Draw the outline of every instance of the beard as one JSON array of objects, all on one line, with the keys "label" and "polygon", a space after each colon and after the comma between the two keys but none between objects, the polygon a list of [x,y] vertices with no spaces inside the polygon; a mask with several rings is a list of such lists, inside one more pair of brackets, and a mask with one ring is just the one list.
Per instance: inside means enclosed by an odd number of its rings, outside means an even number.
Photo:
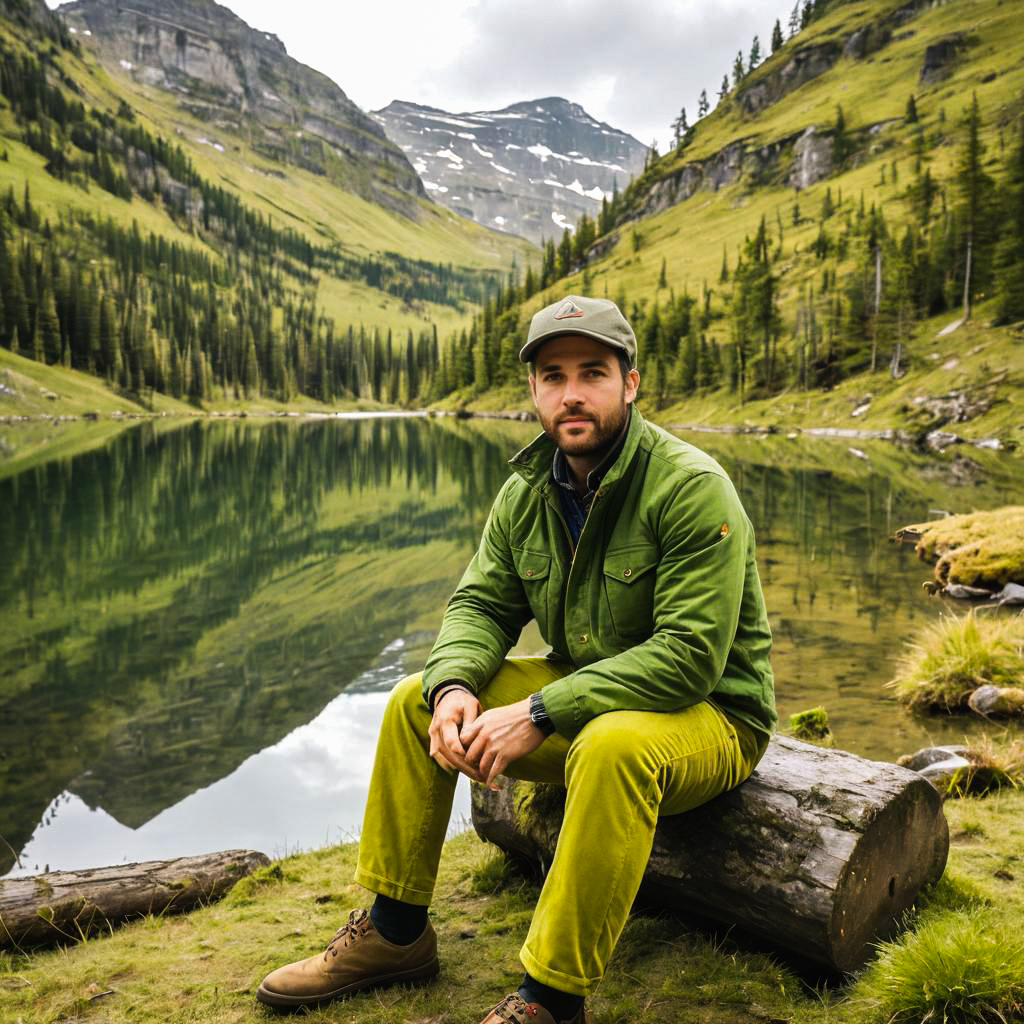
[{"label": "beard", "polygon": [[[629,405],[623,401],[617,408],[602,416],[593,411],[582,412],[564,411],[551,419],[539,417],[543,431],[565,455],[576,457],[600,458],[613,448],[628,420],[629,414]],[[565,420],[588,420],[594,426],[585,429],[578,435],[569,435],[561,425]],[[624,386],[622,392],[624,398]]]}]

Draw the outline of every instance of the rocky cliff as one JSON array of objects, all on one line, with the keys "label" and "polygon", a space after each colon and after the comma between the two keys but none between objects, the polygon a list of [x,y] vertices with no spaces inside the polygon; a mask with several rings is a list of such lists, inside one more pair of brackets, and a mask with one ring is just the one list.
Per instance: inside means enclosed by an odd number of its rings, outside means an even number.
[{"label": "rocky cliff", "polygon": [[402,152],[386,137],[379,124],[357,107],[331,79],[291,58],[276,35],[255,30],[222,5],[206,0],[76,0],[61,6],[58,11],[77,38],[94,49],[101,61],[115,72],[177,94],[181,108],[203,121],[210,131],[200,141],[222,150],[239,138],[266,158],[308,169],[387,206],[412,211],[414,197],[424,195],[423,186]]},{"label": "rocky cliff", "polygon": [[593,118],[580,105],[555,97],[514,104],[502,110],[457,114],[398,100],[373,114],[391,139],[404,150],[432,197],[459,213],[490,227],[521,235],[535,242],[561,234],[565,226],[572,227],[584,211],[593,216],[599,210],[602,197],[624,187],[643,167],[647,148],[633,137]]}]

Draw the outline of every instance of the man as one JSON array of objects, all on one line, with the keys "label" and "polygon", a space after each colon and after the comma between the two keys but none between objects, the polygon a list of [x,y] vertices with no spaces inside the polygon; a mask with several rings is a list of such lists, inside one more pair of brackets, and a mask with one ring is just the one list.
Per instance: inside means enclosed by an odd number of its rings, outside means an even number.
[{"label": "man", "polygon": [[[585,998],[602,976],[643,876],[658,815],[684,812],[743,782],[763,753],[775,720],[769,653],[771,641],[755,561],[752,529],[728,476],[711,457],[645,421],[633,405],[638,386],[635,336],[613,302],[571,295],[535,314],[520,359],[530,365],[530,388],[544,433],[511,460],[514,471],[495,499],[482,540],[449,605],[424,671],[396,685],[383,719],[361,841],[356,880],[377,895],[370,912],[354,912],[323,953],[272,972],[260,986],[258,998],[275,1006],[302,1006],[370,986],[427,979],[438,973],[436,938],[427,917],[458,772],[494,788],[498,774],[567,786],[565,820],[521,956],[526,972],[522,985],[489,1013],[483,1024],[586,1024]],[[532,617],[552,650],[548,657],[508,659],[507,654]]]}]

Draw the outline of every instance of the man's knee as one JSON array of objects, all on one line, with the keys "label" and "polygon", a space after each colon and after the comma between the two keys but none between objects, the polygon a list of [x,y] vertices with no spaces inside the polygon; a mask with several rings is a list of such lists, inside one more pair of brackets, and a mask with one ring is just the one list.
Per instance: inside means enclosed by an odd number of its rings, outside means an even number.
[{"label": "man's knee", "polygon": [[614,711],[597,716],[589,721],[577,735],[571,744],[566,763],[567,782],[573,773],[584,768],[588,771],[621,775],[652,777],[657,774],[657,764],[644,743],[639,741],[636,719],[638,712]]},{"label": "man's knee", "polygon": [[431,715],[422,697],[422,673],[417,673],[401,679],[393,688],[389,697],[384,719],[385,725],[392,721],[405,721],[424,728],[429,725]]}]

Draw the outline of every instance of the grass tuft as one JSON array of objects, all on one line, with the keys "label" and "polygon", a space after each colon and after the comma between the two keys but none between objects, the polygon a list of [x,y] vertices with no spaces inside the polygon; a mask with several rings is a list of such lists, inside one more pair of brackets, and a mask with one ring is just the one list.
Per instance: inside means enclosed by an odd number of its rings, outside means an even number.
[{"label": "grass tuft", "polygon": [[833,735],[830,728],[827,711],[822,705],[814,708],[799,712],[790,716],[790,733],[794,738],[827,746],[833,746]]},{"label": "grass tuft", "polygon": [[480,896],[493,895],[505,889],[513,879],[515,872],[514,865],[504,852],[498,850],[483,859],[479,865],[472,872],[470,887],[472,892]]},{"label": "grass tuft", "polygon": [[914,708],[952,712],[963,710],[971,693],[980,686],[988,684],[1004,687],[1019,685],[1024,676],[1024,617],[1017,615],[1010,617],[994,616],[978,617],[972,608],[964,617],[946,616],[924,627],[919,641],[911,644],[898,661],[896,674],[890,682],[900,700]]},{"label": "grass tuft", "polygon": [[1024,942],[1018,929],[993,919],[987,911],[977,910],[955,916],[945,915],[933,919],[898,942],[882,943],[877,960],[869,967],[860,986],[872,994],[860,998],[878,1011],[877,1019],[891,1024],[930,1021],[952,1024],[985,1024],[1019,1019],[1024,1012]]}]

